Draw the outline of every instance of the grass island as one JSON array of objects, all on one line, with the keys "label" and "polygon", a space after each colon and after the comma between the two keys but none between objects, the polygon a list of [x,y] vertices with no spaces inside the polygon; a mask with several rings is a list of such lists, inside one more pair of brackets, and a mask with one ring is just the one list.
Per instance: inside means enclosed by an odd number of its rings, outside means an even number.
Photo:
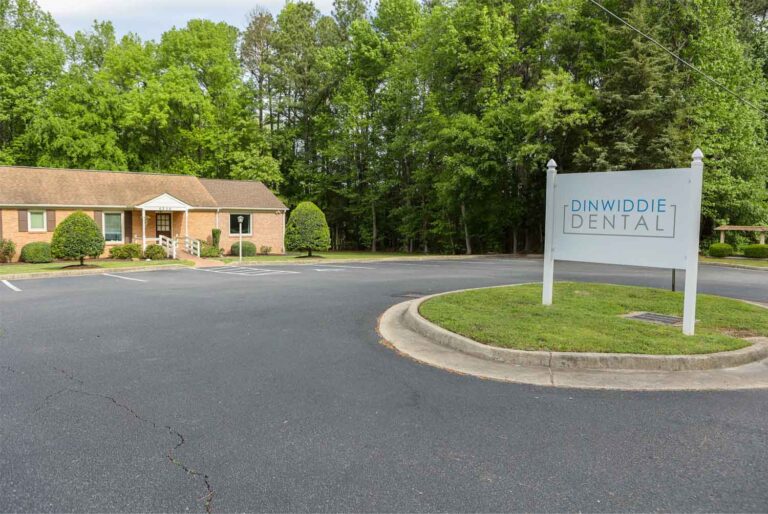
[{"label": "grass island", "polygon": [[698,294],[696,336],[683,336],[680,326],[661,325],[625,318],[629,313],[642,311],[675,316],[682,316],[683,293],[643,287],[585,283],[555,283],[554,304],[548,307],[541,305],[541,284],[531,284],[480,289],[446,294],[428,300],[421,305],[420,314],[434,324],[482,343],[510,349],[568,352],[588,352],[666,355],[702,354],[740,349],[751,344],[744,337],[768,335],[768,309],[733,299]]}]

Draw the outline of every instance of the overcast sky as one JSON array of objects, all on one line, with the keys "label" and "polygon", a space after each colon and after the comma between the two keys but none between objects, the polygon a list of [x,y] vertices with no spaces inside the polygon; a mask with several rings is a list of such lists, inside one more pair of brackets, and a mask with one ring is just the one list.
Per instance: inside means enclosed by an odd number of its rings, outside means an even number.
[{"label": "overcast sky", "polygon": [[[224,21],[239,28],[245,28],[247,13],[256,7],[264,7],[276,15],[284,4],[286,0],[37,0],[40,6],[51,13],[65,32],[72,34],[77,30],[84,30],[90,27],[95,19],[102,21],[111,20],[119,37],[128,32],[138,33],[142,38],[159,40],[160,34],[174,26],[181,27],[191,18],[204,18],[216,21]],[[333,0],[315,0],[315,5],[324,13],[330,13]]]}]

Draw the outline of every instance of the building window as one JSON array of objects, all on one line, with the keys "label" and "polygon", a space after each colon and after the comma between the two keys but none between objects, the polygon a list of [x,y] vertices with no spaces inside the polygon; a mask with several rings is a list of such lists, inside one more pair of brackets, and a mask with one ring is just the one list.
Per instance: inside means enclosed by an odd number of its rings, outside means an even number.
[{"label": "building window", "polygon": [[240,235],[239,228],[239,224],[238,217],[241,216],[243,217],[242,228],[242,235],[251,235],[251,214],[240,213],[238,214],[230,214],[230,235]]},{"label": "building window", "polygon": [[29,211],[29,231],[38,231],[43,232],[47,230],[46,223],[46,216],[45,211]]},{"label": "building window", "polygon": [[123,239],[122,220],[122,213],[118,212],[114,213],[109,213],[105,212],[103,215],[103,228],[105,241],[109,243],[114,242],[122,243]]}]

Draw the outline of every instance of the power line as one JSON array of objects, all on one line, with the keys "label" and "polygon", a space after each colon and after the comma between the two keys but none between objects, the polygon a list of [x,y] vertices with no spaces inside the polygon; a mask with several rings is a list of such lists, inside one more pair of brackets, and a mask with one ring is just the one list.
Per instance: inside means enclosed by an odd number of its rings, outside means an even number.
[{"label": "power line", "polygon": [[651,36],[645,33],[618,15],[607,8],[596,0],[588,0],[593,4],[598,7],[606,13],[645,38],[663,50],[677,60],[686,66],[704,77],[707,81],[725,91],[746,105],[752,108],[768,119],[768,113],[752,102],[744,98],[727,86],[718,81],[693,64],[678,55]]}]

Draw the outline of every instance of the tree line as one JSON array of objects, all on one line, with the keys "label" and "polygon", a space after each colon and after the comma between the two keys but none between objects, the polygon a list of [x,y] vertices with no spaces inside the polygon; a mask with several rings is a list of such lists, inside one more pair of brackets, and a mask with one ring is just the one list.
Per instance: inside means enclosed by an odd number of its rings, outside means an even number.
[{"label": "tree line", "polygon": [[748,224],[768,221],[766,129],[768,104],[768,0],[603,0],[599,2],[737,94],[728,93],[585,0],[379,0],[374,6],[363,0],[335,0],[332,14],[324,15],[310,2],[290,0],[277,15],[254,8],[244,29],[199,18],[164,33],[159,41],[144,41],[134,33],[117,38],[110,21],[96,21],[91,29],[69,36],[32,0],[0,0],[0,164],[182,173],[206,177],[263,180],[291,207],[306,199],[316,202],[327,215],[333,247],[457,253],[537,250],[542,237],[545,163],[554,157],[561,172],[572,172],[688,166],[693,148],[701,147],[706,155],[703,211],[705,236],[720,222]]}]

